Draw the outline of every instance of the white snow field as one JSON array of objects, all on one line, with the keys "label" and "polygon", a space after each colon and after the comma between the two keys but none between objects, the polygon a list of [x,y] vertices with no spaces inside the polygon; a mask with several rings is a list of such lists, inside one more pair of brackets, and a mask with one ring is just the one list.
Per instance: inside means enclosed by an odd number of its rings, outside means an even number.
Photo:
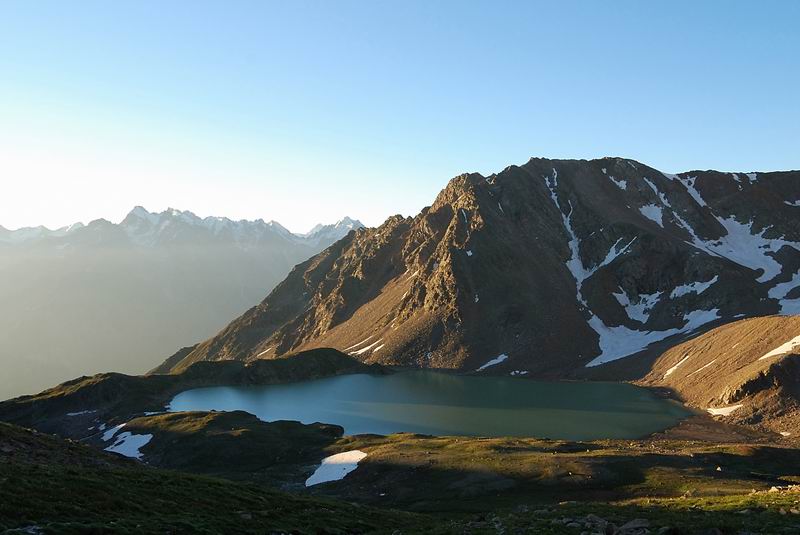
[{"label": "white snow field", "polygon": [[305,485],[307,487],[326,482],[341,480],[348,474],[357,468],[359,462],[365,458],[367,454],[359,450],[352,450],[327,457],[323,459],[321,464],[311,476],[306,480]]},{"label": "white snow field", "polygon": [[151,440],[153,436],[152,434],[139,435],[128,432],[122,432],[117,438],[114,444],[106,448],[105,451],[118,453],[127,457],[141,460],[142,454],[139,450]]},{"label": "white snow field", "polygon": [[502,354],[497,357],[489,361],[483,365],[479,367],[476,371],[482,371],[489,367],[494,366],[501,363],[507,359],[509,355]]}]

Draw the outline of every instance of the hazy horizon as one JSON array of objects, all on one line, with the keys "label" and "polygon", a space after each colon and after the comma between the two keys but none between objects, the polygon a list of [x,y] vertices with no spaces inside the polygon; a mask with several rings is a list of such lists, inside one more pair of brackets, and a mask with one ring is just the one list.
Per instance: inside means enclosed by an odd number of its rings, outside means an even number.
[{"label": "hazy horizon", "polygon": [[[312,223],[302,228],[291,228],[283,222],[268,215],[241,218],[219,213],[200,213],[194,209],[178,206],[161,206],[154,208],[136,204],[112,217],[102,216],[89,219],[69,221],[57,226],[50,226],[43,223],[13,227],[0,220],[0,227],[13,231],[18,229],[43,226],[49,230],[55,230],[77,224],[88,224],[93,221],[102,219],[118,225],[135,207],[141,207],[151,213],[162,213],[169,210],[177,210],[181,212],[190,212],[202,219],[210,217],[226,218],[235,221],[255,221],[261,219],[266,222],[275,221],[291,232],[300,235],[308,233],[317,225],[334,224],[346,218],[350,218],[366,224],[363,218],[356,214],[346,213],[329,220],[320,220]],[[708,169],[723,172],[763,172],[800,170],[800,164],[797,168],[775,169]],[[454,177],[447,177],[440,185],[429,201],[421,206],[416,211],[407,213],[400,213],[404,216],[415,216],[421,210],[432,203],[436,193],[446,185],[448,179]],[[620,157],[639,161],[649,166],[649,164],[630,156],[614,155],[608,155],[595,158],[551,158],[555,159],[585,159],[589,160],[607,157]],[[374,227],[378,226],[391,216],[401,212],[392,212],[366,225]],[[699,170],[699,168],[671,170],[669,171],[682,172]],[[496,171],[481,173],[486,176],[501,171],[501,168]],[[549,158],[546,156],[535,155],[530,158]],[[520,165],[525,162],[514,162],[507,165]],[[478,171],[463,171],[468,174]]]},{"label": "hazy horizon", "polygon": [[324,225],[335,224],[347,218],[357,221],[360,221],[359,217],[349,214],[345,214],[333,220],[327,221],[319,221],[307,228],[301,229],[294,229],[286,227],[282,222],[266,216],[262,216],[250,219],[243,219],[230,217],[223,214],[201,214],[189,209],[173,206],[168,206],[158,209],[150,209],[149,207],[138,204],[133,206],[118,217],[102,217],[85,220],[79,220],[70,222],[63,225],[55,226],[49,226],[42,224],[32,225],[28,225],[21,227],[13,227],[4,224],[0,220],[0,227],[12,231],[20,230],[24,228],[31,228],[42,227],[52,231],[78,224],[88,225],[90,223],[97,220],[105,220],[115,224],[120,224],[128,214],[136,208],[143,208],[149,212],[155,214],[159,214],[172,210],[176,210],[180,212],[190,212],[201,219],[210,218],[226,218],[235,222],[244,221],[252,222],[260,219],[268,223],[272,221],[279,223],[292,233],[300,235],[306,234],[312,230],[318,224]]}]

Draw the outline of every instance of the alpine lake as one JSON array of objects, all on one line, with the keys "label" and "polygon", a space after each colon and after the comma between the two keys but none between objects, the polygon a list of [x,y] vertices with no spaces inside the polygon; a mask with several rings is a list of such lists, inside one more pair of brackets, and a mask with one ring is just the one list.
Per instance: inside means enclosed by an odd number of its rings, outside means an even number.
[{"label": "alpine lake", "polygon": [[574,440],[621,439],[638,438],[669,428],[692,413],[676,402],[658,397],[648,390],[626,383],[594,382],[544,382],[515,377],[469,376],[427,371],[405,371],[387,375],[352,374],[294,383],[263,386],[221,386],[188,390],[175,396],[169,406],[169,411],[225,411],[242,410],[253,414],[263,421],[293,420],[305,423],[321,422],[343,426],[346,434],[388,434],[404,432],[444,436],[453,435],[495,437],[531,437]]}]

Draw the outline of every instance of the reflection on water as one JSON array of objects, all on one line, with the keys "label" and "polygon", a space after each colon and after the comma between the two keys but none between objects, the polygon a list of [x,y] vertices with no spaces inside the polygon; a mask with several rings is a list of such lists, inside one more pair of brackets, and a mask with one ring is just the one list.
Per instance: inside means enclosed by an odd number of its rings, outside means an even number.
[{"label": "reflection on water", "polygon": [[518,378],[461,376],[425,371],[412,371],[380,376],[357,374],[282,385],[201,388],[180,393],[172,401],[170,410],[243,410],[254,414],[264,421],[297,420],[305,423],[322,422],[342,425],[347,434],[410,432],[439,435],[501,436],[528,436],[583,440],[605,438],[634,438],[665,429],[690,413],[675,403],[654,397],[649,391],[628,384],[583,382],[540,382]]}]

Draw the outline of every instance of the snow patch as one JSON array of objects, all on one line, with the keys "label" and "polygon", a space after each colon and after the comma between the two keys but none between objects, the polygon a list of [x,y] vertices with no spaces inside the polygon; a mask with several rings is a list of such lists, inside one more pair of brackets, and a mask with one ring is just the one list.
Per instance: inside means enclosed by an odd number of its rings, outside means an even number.
[{"label": "snow patch", "polygon": [[656,195],[659,195],[659,191],[655,184],[647,178],[643,176],[643,180],[646,182]]},{"label": "snow patch", "polygon": [[622,190],[626,190],[627,188],[627,183],[625,180],[621,179],[617,179],[613,176],[608,174],[608,178],[618,187]]},{"label": "snow patch", "polygon": [[800,314],[800,298],[794,299],[786,299],[786,295],[795,288],[800,286],[800,270],[793,275],[791,280],[786,282],[777,284],[769,290],[768,294],[770,298],[779,300],[779,303],[781,307],[780,313],[785,315],[788,314]]},{"label": "snow patch", "polygon": [[796,299],[784,299],[780,301],[781,308],[780,313],[782,315],[800,315],[800,298]]},{"label": "snow patch", "polygon": [[674,217],[682,228],[688,232],[692,239],[692,242],[686,242],[695,247],[708,253],[713,256],[720,256],[715,253],[707,249],[704,241],[698,237],[696,233],[686,220],[683,219],[677,212],[673,212]]},{"label": "snow patch", "polygon": [[74,417],[89,414],[95,413],[98,411],[96,410],[83,410],[85,411],[67,413],[66,416],[70,417]]},{"label": "snow patch", "polygon": [[483,365],[479,367],[476,371],[482,371],[488,368],[499,364],[508,359],[508,355],[504,354],[500,354],[499,356],[489,361]]},{"label": "snow patch", "polygon": [[642,215],[653,221],[663,228],[663,212],[661,207],[654,204],[650,204],[640,207],[639,211],[640,211]]},{"label": "snow patch", "polygon": [[727,416],[731,414],[743,406],[743,404],[738,404],[730,406],[719,408],[708,408],[706,409],[711,415]]},{"label": "snow patch", "polygon": [[797,346],[800,346],[800,336],[797,336],[791,340],[767,353],[757,360],[762,360],[773,357],[789,353],[793,351]]},{"label": "snow patch", "polygon": [[[106,442],[112,439],[116,433],[127,424],[123,423],[109,429],[102,435],[101,440]],[[105,426],[105,424],[102,425]]]},{"label": "snow patch", "polygon": [[262,351],[256,355],[256,358],[260,357],[273,350],[274,348],[272,347],[270,347],[263,351]]},{"label": "snow patch", "polygon": [[653,182],[648,179],[649,178],[644,177],[644,181],[649,185],[654,192],[659,198],[662,204],[666,207],[671,208],[671,204],[663,192],[661,192]]},{"label": "snow patch", "polygon": [[137,435],[129,432],[122,432],[117,438],[113,445],[105,448],[105,451],[118,453],[127,457],[141,460],[142,454],[139,450],[151,440],[153,436],[152,434]]},{"label": "snow patch", "polygon": [[469,257],[473,256],[473,252],[471,250],[467,250],[466,253],[468,257]]},{"label": "snow patch", "polygon": [[716,358],[711,361],[700,368],[691,373],[686,376],[689,377],[698,373],[709,367],[716,362]]},{"label": "snow patch", "polygon": [[520,376],[525,375],[529,373],[528,371],[518,370],[517,370],[510,372],[511,377],[512,376]]},{"label": "snow patch", "polygon": [[789,206],[798,207],[800,207],[800,200],[795,200],[797,201],[784,201],[785,204]]},{"label": "snow patch", "polygon": [[712,279],[706,282],[694,282],[689,284],[685,284],[675,287],[671,293],[669,298],[673,299],[692,293],[701,294],[718,281],[718,276],[714,276]]},{"label": "snow patch", "polygon": [[352,450],[327,457],[323,459],[321,464],[310,477],[306,480],[305,485],[307,487],[322,483],[341,480],[348,474],[353,471],[358,467],[358,463],[368,455],[360,450]]},{"label": "snow patch", "polygon": [[668,369],[664,375],[664,379],[670,375],[676,371],[685,361],[689,359],[690,355],[690,354],[687,353],[680,361],[669,369]]},{"label": "snow patch", "polygon": [[382,340],[383,339],[379,339],[371,344],[359,350],[349,353],[352,355],[361,355],[366,352],[371,350],[376,351],[381,347],[383,347],[383,345],[382,345],[376,349],[372,349],[376,347]]},{"label": "snow patch", "polygon": [[649,314],[652,309],[659,301],[662,292],[658,292],[651,294],[645,294],[639,295],[635,303],[631,302],[626,293],[623,292],[618,294],[614,293],[612,294],[625,309],[629,318],[645,324],[649,318]]},{"label": "snow patch", "polygon": [[672,175],[676,178],[681,182],[696,202],[696,203],[702,207],[707,207],[707,204],[702,197],[695,187],[695,182],[697,177],[688,177],[684,178],[677,175]]},{"label": "snow patch", "polygon": [[781,273],[783,267],[769,253],[777,252],[784,246],[790,246],[800,251],[800,243],[788,241],[782,238],[769,239],[764,237],[766,228],[756,235],[752,232],[753,221],[746,224],[737,221],[733,215],[726,219],[716,217],[726,230],[728,234],[715,241],[703,242],[704,246],[709,250],[734,262],[754,270],[763,269],[763,274],[756,279],[759,282],[768,282]]},{"label": "snow patch", "polygon": [[619,359],[643,350],[652,343],[665,339],[676,334],[690,332],[709,322],[719,319],[719,308],[710,310],[696,310],[684,315],[685,326],[679,328],[675,328],[664,331],[637,331],[624,326],[608,327],[594,314],[588,323],[598,334],[601,353],[585,366],[592,367]]},{"label": "snow patch", "polygon": [[358,347],[365,343],[374,337],[375,335],[373,334],[361,341],[345,349],[345,352]]}]

